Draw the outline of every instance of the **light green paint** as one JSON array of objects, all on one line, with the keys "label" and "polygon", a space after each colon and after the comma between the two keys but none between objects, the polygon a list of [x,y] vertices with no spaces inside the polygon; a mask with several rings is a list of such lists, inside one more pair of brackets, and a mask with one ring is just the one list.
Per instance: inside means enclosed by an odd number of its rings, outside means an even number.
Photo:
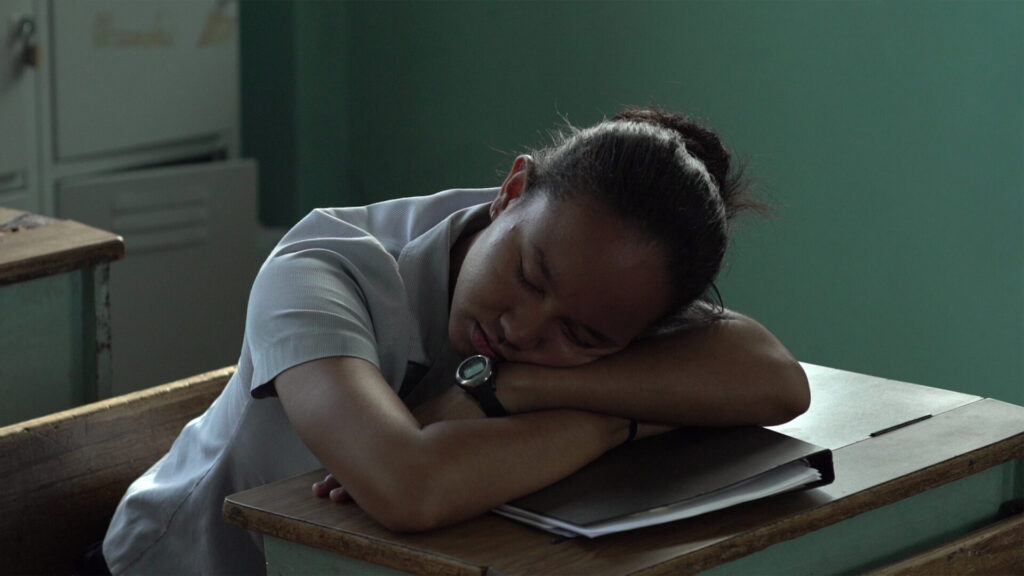
[{"label": "light green paint", "polygon": [[380,565],[336,554],[319,549],[296,544],[265,535],[263,539],[267,566],[266,576],[280,576],[304,574],[378,576],[393,576],[409,574]]},{"label": "light green paint", "polygon": [[[762,194],[778,207],[774,219],[742,223],[720,283],[727,304],[763,320],[804,361],[1024,403],[1024,40],[1024,3],[1014,2],[308,2],[289,4],[290,22],[261,28],[246,25],[267,12],[285,10],[279,3],[243,3],[243,109],[265,111],[244,117],[295,139],[280,150],[293,174],[274,174],[281,157],[247,127],[246,149],[258,149],[264,178],[277,178],[263,188],[264,222],[286,226],[314,206],[352,204],[455,187],[495,185],[517,151],[543,142],[543,131],[566,117],[575,124],[588,124],[628,103],[654,102],[708,119],[744,159]],[[288,84],[292,98],[277,102],[267,87]],[[289,49],[265,59],[269,47],[284,43]]]},{"label": "light green paint", "polygon": [[1011,490],[1014,474],[1019,487],[1020,465],[1014,461],[1002,465],[835,524],[793,540],[783,542],[737,560],[703,572],[701,576],[748,576],[752,574],[763,576],[783,575],[788,576],[833,574],[859,574],[874,570],[955,539],[968,532],[1000,519],[999,505],[1013,497],[1020,498],[1023,493]]},{"label": "light green paint", "polygon": [[82,274],[73,272],[0,287],[0,405],[0,427],[72,407],[84,401],[82,338]]}]

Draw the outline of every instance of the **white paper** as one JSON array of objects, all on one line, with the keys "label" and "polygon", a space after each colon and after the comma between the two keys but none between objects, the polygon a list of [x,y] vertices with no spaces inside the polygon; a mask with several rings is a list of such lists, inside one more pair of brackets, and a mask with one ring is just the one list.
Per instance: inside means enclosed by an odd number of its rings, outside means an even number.
[{"label": "white paper", "polygon": [[671,505],[653,509],[640,513],[583,526],[537,514],[506,505],[493,509],[495,513],[553,533],[565,536],[579,535],[594,538],[602,535],[684,519],[758,499],[790,491],[819,480],[821,476],[819,471],[802,460],[798,460],[720,490]]}]

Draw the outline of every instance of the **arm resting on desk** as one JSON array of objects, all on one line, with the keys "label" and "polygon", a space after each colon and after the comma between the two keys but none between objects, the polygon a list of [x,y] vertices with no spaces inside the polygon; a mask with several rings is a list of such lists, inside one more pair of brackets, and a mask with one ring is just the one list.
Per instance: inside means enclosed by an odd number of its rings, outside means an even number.
[{"label": "arm resting on desk", "polygon": [[424,530],[474,517],[500,504],[559,480],[626,439],[629,424],[625,419],[572,410],[552,410],[503,418],[443,421],[421,426],[371,363],[351,357],[334,357],[309,362],[287,370],[276,378],[276,387],[284,409],[301,438],[364,511],[385,526],[396,531]]},{"label": "arm resting on desk", "polygon": [[498,396],[513,413],[554,408],[570,408],[623,416],[651,422],[663,422],[684,425],[773,425],[785,422],[806,411],[810,401],[808,381],[801,366],[780,341],[757,321],[729,310],[725,318],[709,325],[673,335],[639,341],[622,352],[579,367],[563,369],[511,364],[503,366],[498,379]]},{"label": "arm resting on desk", "polygon": [[[729,311],[724,319],[702,328],[639,342],[619,353],[583,366],[568,368],[552,368],[533,365],[506,363],[501,366],[497,383],[498,396],[507,409],[515,413],[561,408],[576,409],[631,418],[641,421],[693,426],[772,425],[783,423],[806,411],[810,400],[808,380],[801,365],[767,329],[748,317]],[[455,386],[415,409],[416,418],[425,423],[451,419],[484,417],[479,405]],[[665,426],[641,425],[641,436],[664,431]]]},{"label": "arm resting on desk", "polygon": [[[411,414],[369,362],[350,358],[327,358],[295,367],[277,378],[277,388],[287,414],[307,445],[359,505],[384,525],[397,530],[424,529],[468,518],[562,478],[621,442],[626,433],[626,417],[653,422],[698,425],[765,424],[783,422],[806,410],[809,399],[806,376],[798,363],[766,328],[747,317],[732,313],[710,326],[667,337],[643,341],[619,354],[582,367],[562,370],[506,363],[499,376],[499,396],[517,415],[511,418],[483,419],[478,406],[456,387]],[[665,427],[642,426],[641,435],[661,432]]]}]

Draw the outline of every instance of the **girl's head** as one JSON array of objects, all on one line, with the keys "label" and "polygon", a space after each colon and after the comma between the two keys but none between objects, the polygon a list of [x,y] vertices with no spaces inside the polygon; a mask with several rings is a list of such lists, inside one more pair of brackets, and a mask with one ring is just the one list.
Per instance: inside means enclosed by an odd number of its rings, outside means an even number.
[{"label": "girl's head", "polygon": [[729,219],[748,203],[743,200],[737,177],[730,172],[730,155],[713,132],[688,119],[659,110],[630,109],[593,127],[559,133],[551,146],[517,158],[491,209],[492,224],[468,241],[454,291],[449,330],[454,349],[463,354],[484,352],[510,360],[552,365],[577,365],[614,352],[676,311],[688,308],[709,289],[721,266],[727,244]]},{"label": "girl's head", "polygon": [[686,118],[660,110],[632,108],[593,127],[561,134],[554,145],[534,153],[533,171],[528,175],[531,190],[559,199],[588,198],[596,201],[646,237],[654,248],[662,252],[671,280],[674,308],[688,305],[707,291],[719,271],[728,244],[728,220],[740,209],[751,204],[743,199],[739,175],[731,173],[731,156],[713,131]]}]

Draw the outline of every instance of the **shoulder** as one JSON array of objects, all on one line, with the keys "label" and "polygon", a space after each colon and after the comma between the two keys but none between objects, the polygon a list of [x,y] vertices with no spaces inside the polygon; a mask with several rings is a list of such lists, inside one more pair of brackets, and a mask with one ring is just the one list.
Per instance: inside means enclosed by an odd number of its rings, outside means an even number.
[{"label": "shoulder", "polygon": [[367,218],[365,224],[368,231],[380,238],[392,238],[403,245],[420,236],[457,212],[470,207],[491,202],[497,194],[498,188],[483,188],[479,189],[451,189],[427,196],[404,198],[386,201],[365,207]]},{"label": "shoulder", "polygon": [[396,257],[407,244],[457,212],[469,207],[490,202],[497,194],[498,188],[480,188],[476,189],[453,189],[426,196],[398,198],[359,207],[322,208],[312,211],[289,231],[275,249],[275,253],[306,248],[314,244],[329,248],[349,244],[339,240],[372,239],[386,250],[392,257]]}]

